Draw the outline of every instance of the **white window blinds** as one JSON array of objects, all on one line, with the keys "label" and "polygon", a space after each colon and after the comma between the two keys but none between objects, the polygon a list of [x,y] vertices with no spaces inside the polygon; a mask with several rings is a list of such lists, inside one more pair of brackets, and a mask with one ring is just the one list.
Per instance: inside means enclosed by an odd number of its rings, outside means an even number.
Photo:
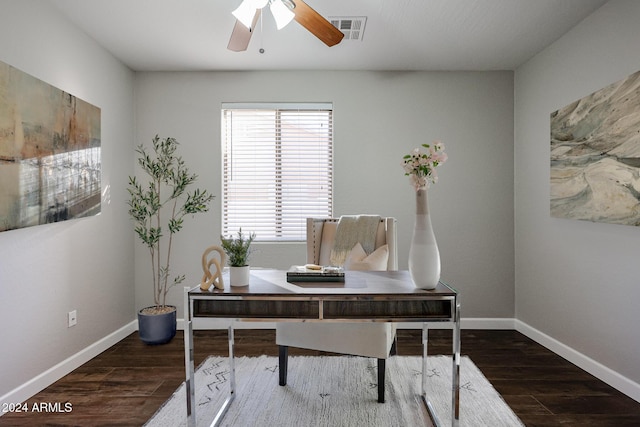
[{"label": "white window blinds", "polygon": [[246,233],[255,232],[258,241],[306,241],[306,217],[330,217],[332,213],[333,141],[332,104],[283,104],[257,105],[223,104],[222,113],[223,175],[223,208],[222,231],[225,236],[235,235],[240,228]]}]

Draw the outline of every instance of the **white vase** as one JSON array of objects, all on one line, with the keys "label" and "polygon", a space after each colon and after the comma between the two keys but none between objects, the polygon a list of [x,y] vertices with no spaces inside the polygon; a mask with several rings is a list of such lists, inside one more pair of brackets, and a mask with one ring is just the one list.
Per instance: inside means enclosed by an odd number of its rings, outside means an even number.
[{"label": "white vase", "polygon": [[230,286],[245,286],[249,285],[250,270],[250,266],[246,266],[236,267],[231,266],[229,269],[229,278]]},{"label": "white vase", "polygon": [[411,277],[416,287],[422,289],[435,289],[440,278],[441,268],[439,251],[432,227],[428,206],[426,190],[418,190],[416,193],[416,214],[413,234],[409,254],[409,262],[408,264]]}]

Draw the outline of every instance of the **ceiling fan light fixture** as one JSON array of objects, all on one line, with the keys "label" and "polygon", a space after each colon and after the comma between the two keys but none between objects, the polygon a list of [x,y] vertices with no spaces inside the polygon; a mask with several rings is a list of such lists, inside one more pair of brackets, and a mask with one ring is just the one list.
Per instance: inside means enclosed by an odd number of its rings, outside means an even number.
[{"label": "ceiling fan light fixture", "polygon": [[[227,49],[238,52],[246,50],[257,22],[262,22],[262,8],[267,4],[271,4],[271,9],[279,29],[283,28],[292,18],[303,27],[329,47],[336,45],[345,37],[344,33],[302,0],[243,0],[239,7],[232,13],[236,20]],[[250,11],[253,15],[253,21],[249,20]]]},{"label": "ceiling fan light fixture", "polygon": [[243,0],[239,7],[232,12],[233,16],[246,27],[250,29],[253,22],[253,19],[257,9],[262,7],[256,7],[256,0]]},{"label": "ceiling fan light fixture", "polygon": [[292,21],[295,15],[293,11],[281,0],[271,0],[270,9],[275,21],[278,30],[282,29]]}]

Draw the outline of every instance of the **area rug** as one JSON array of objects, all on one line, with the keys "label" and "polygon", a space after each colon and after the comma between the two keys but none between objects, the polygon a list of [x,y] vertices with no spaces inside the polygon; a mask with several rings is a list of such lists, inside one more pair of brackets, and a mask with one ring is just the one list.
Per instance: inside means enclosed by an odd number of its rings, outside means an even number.
[{"label": "area rug", "polygon": [[[322,357],[293,356],[289,358],[288,386],[278,386],[278,360],[274,357],[236,357],[236,396],[222,422],[222,426],[239,427],[251,426],[332,427],[389,426],[407,427],[432,425],[420,397],[421,381],[421,358],[413,356],[395,356],[387,359],[386,403],[377,403],[377,364],[375,359],[342,356]],[[462,356],[460,387],[460,425],[472,427],[485,426],[524,426],[521,422],[469,358]],[[227,357],[210,357],[196,370],[196,410],[197,426],[209,426],[219,408],[229,393],[229,369]],[[442,425],[451,425],[451,357],[431,356],[428,360],[428,384],[427,393]],[[186,425],[185,387],[184,383],[145,425],[151,427],[165,426],[170,427]]]}]

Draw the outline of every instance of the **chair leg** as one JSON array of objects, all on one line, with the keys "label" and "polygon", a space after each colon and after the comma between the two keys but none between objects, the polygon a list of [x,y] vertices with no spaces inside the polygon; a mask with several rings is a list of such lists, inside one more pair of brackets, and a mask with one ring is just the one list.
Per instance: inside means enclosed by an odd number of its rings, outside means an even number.
[{"label": "chair leg", "polygon": [[378,403],[385,403],[385,377],[386,363],[386,359],[379,358],[378,361]]},{"label": "chair leg", "polygon": [[285,386],[287,381],[288,361],[288,346],[284,346],[280,345],[279,348],[279,386]]},{"label": "chair leg", "polygon": [[393,341],[392,344],[390,351],[390,355],[398,355],[397,346],[397,336],[395,336]]}]

